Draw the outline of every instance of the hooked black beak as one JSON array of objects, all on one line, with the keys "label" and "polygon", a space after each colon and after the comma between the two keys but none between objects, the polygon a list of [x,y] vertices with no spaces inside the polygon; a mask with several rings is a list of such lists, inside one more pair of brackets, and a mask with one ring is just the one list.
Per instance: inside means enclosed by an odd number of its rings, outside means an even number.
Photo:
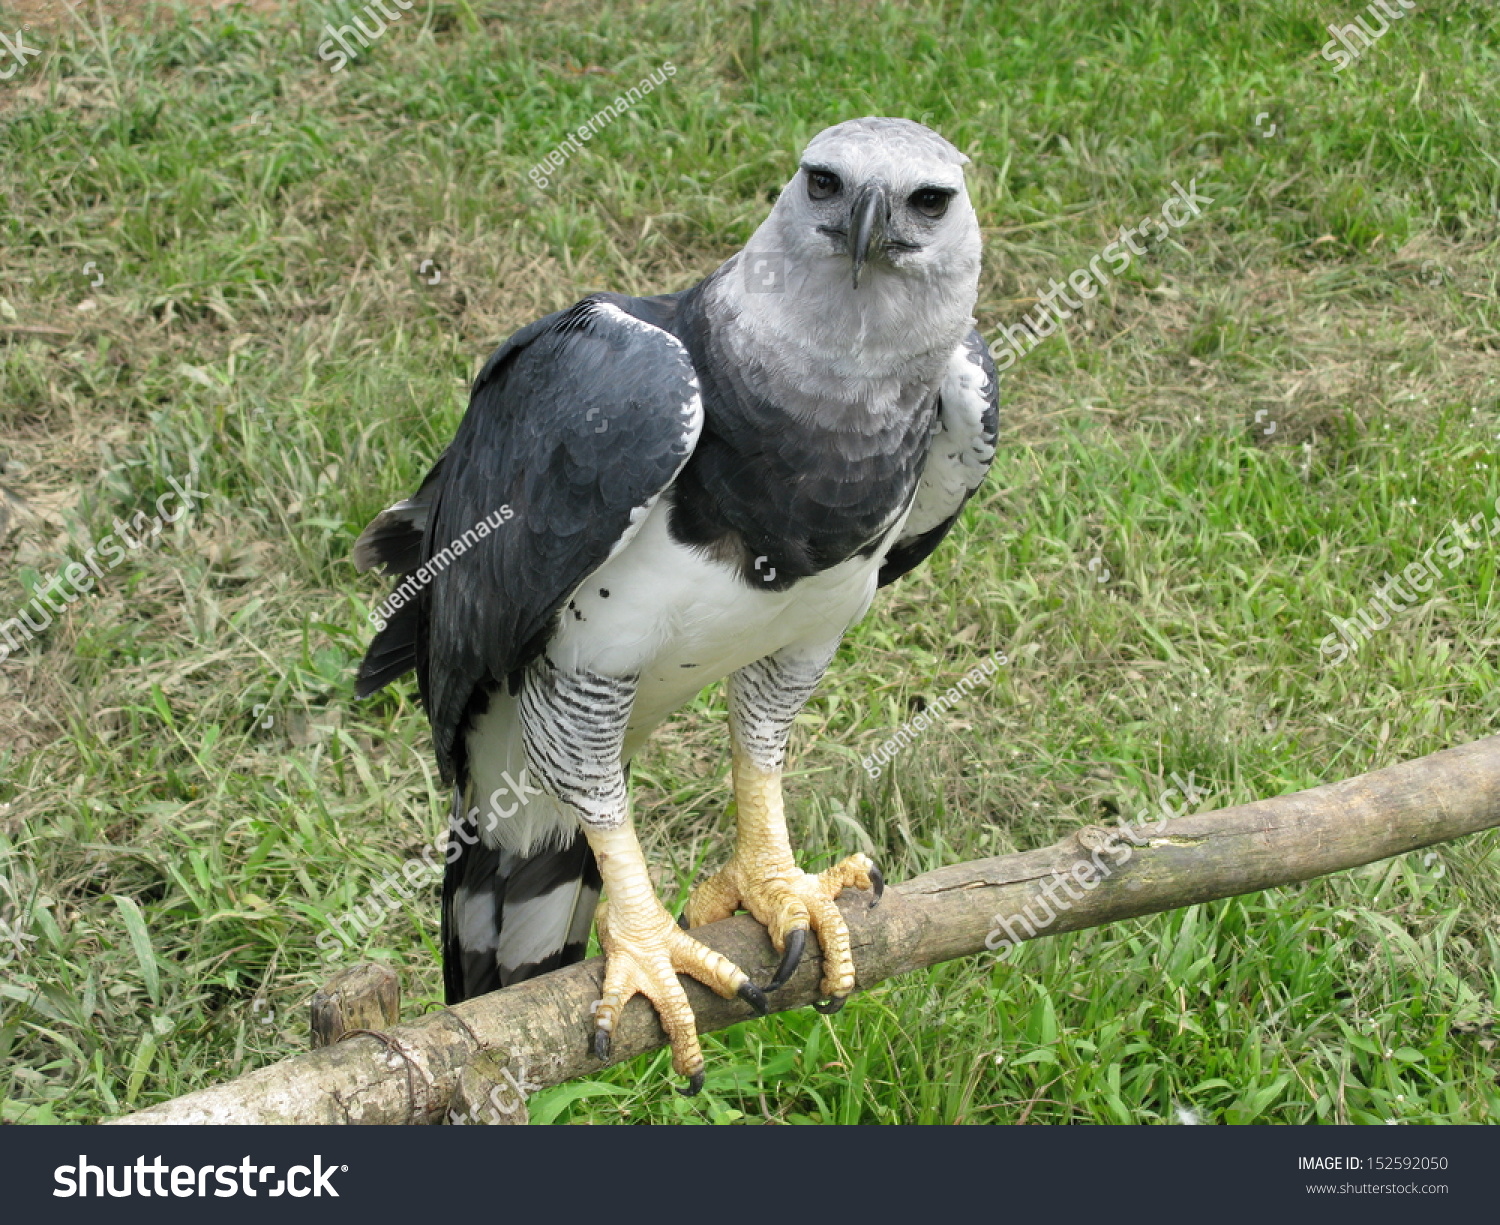
[{"label": "hooked black beak", "polygon": [[872,244],[882,245],[890,218],[890,202],[882,184],[870,184],[860,191],[852,206],[848,226],[848,247],[853,267],[853,288],[858,290],[861,272]]}]

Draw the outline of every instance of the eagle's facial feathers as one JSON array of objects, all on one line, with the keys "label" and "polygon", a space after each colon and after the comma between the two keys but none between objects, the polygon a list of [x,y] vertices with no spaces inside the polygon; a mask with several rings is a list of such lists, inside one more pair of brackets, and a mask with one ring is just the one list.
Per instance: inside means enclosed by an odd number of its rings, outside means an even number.
[{"label": "eagle's facial feathers", "polygon": [[[981,257],[980,228],[966,189],[963,168],[968,159],[942,136],[911,120],[870,117],[840,123],[816,135],[805,149],[798,170],[736,264],[727,269],[718,293],[730,302],[751,341],[745,351],[774,352],[790,378],[802,385],[831,373],[842,379],[856,373],[904,382],[936,378],[942,363],[971,328]],[[745,268],[785,267],[784,282],[768,293],[761,284],[746,284]]]}]

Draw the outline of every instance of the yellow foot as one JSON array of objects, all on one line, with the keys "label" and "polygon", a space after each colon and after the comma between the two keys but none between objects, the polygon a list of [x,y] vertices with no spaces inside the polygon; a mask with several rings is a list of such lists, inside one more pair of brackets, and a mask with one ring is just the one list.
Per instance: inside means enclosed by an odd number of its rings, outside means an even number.
[{"label": "yellow foot", "polygon": [[653,1005],[672,1046],[674,1070],[691,1081],[684,1095],[697,1094],[704,1081],[704,1061],[691,1006],[676,975],[685,972],[725,998],[740,997],[763,1017],[769,1009],[764,995],[736,965],[680,930],[666,910],[652,896],[649,905],[633,905],[612,915],[607,905],[600,907],[597,919],[600,939],[607,957],[603,993],[595,1011],[594,1052],[600,1060],[608,1058],[611,1038],[623,1006],[636,994],[644,995]]},{"label": "yellow foot", "polygon": [[778,990],[794,974],[805,947],[808,928],[817,933],[823,956],[822,991],[827,1001],[814,1007],[829,1014],[841,1008],[856,984],[848,928],[834,900],[846,887],[873,892],[871,907],[879,903],[884,881],[869,857],[859,853],[814,876],[796,867],[752,856],[744,863],[738,850],[724,869],[694,889],[684,915],[690,928],[727,918],[740,908],[747,909],[765,928],[783,959],[766,991]]}]

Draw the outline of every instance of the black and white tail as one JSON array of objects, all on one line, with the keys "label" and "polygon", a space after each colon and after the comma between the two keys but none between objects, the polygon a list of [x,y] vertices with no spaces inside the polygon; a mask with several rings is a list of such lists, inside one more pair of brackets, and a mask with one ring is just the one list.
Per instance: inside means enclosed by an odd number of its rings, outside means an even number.
[{"label": "black and white tail", "polygon": [[576,830],[564,844],[526,854],[487,845],[480,839],[476,821],[455,814],[450,836],[459,851],[451,851],[444,878],[441,931],[446,1003],[451,1004],[581,961],[585,954],[602,883],[594,856],[581,832]]},{"label": "black and white tail", "polygon": [[[489,720],[479,716],[477,753],[467,755],[461,775],[469,785],[456,789],[443,891],[441,931],[446,999],[452,1004],[584,959],[602,882],[591,849],[566,811],[549,796],[535,796],[516,818],[514,809],[506,813],[511,840],[547,848],[524,852],[484,844],[474,819],[465,816],[464,792],[489,792],[477,784],[473,771],[510,783],[509,767],[526,777],[514,703],[497,694],[489,705]],[[360,535],[353,554],[360,572],[380,567],[389,575],[405,577],[420,569],[430,510],[447,456],[431,469],[417,494],[382,511]],[[372,642],[355,681],[357,696],[368,696],[419,665],[422,614],[431,589],[420,583],[414,597],[392,612]]]}]

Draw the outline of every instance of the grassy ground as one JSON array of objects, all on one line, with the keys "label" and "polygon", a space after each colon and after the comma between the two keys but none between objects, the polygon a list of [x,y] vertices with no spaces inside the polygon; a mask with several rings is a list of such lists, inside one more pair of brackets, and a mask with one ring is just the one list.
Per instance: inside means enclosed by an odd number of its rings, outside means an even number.
[{"label": "grassy ground", "polygon": [[[1215,807],[1342,778],[1496,731],[1497,555],[1488,538],[1342,665],[1320,645],[1382,582],[1499,495],[1500,18],[1491,3],[1424,3],[1342,73],[1318,53],[1353,4],[1025,0],[1003,3],[518,4],[474,0],[412,13],[341,73],[316,55],[331,8],[257,6],[188,19],[114,3],[107,27],[0,3],[0,31],[26,18],[41,56],[0,84],[0,617],[196,466],[202,507],[136,550],[0,671],[0,1097],[7,1122],[92,1121],[226,1078],[301,1047],[305,1000],[330,969],[314,942],[324,925],[442,829],[443,799],[411,684],[357,705],[349,683],[381,585],[352,571],[352,538],[378,508],[409,489],[451,434],[477,363],[512,329],[597,287],[651,293],[689,285],[743,244],[814,131],[860,113],[928,121],[967,152],[987,249],[978,315],[987,336],[1191,179],[1214,203],[1005,378],[1004,442],[987,489],[933,563],[881,597],[800,722],[790,792],[795,833],[812,858],[869,846],[896,879],[944,862],[1032,846],[1152,803],[1170,773],[1193,771]],[[805,1010],[710,1037],[707,1093],[676,1098],[662,1054],[532,1099],[536,1121],[1477,1122],[1499,1113],[1500,839],[1493,834],[1309,884],[1044,941],[877,987],[832,1020]],[[637,810],[669,902],[726,854],[724,712],[713,693],[668,726],[637,770]],[[401,968],[413,1010],[439,998],[436,886],[394,911],[363,953]],[[874,783],[858,763],[937,692],[998,647],[1012,662]],[[668,60],[677,73],[537,189],[526,172],[594,111]]]}]

